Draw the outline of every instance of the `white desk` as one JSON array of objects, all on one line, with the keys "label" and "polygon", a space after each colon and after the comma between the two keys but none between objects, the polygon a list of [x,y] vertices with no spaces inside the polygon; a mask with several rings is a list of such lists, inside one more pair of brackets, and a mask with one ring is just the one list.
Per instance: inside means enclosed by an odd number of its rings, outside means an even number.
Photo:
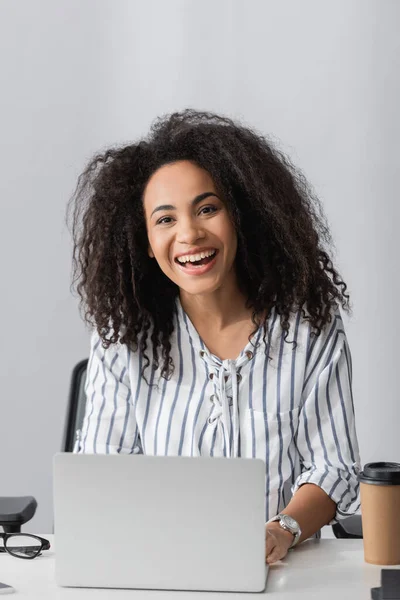
[{"label": "white desk", "polygon": [[[368,600],[370,596],[370,588],[380,586],[380,566],[365,564],[363,556],[362,540],[313,539],[305,542],[291,552],[285,560],[271,566],[265,593],[269,599],[294,600],[337,600],[342,598],[352,600]],[[0,581],[16,587],[17,593],[8,597],[42,600],[50,599],[91,600],[122,600],[126,599],[165,600],[212,600],[216,598],[227,600],[231,598],[243,599],[247,597],[256,598],[261,594],[199,592],[144,590],[95,589],[85,588],[62,588],[57,586],[54,579],[54,538],[50,535],[42,534],[52,545],[52,549],[34,560],[21,560],[5,554],[0,554]]]}]

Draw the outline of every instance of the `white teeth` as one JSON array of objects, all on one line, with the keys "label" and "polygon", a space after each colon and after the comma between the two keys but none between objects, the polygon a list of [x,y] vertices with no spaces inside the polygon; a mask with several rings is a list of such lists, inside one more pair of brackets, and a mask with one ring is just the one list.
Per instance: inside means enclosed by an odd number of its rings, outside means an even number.
[{"label": "white teeth", "polygon": [[216,250],[209,250],[209,251],[198,253],[200,254],[181,256],[177,258],[178,261],[183,264],[187,262],[195,262],[207,257],[211,256],[215,254]]}]

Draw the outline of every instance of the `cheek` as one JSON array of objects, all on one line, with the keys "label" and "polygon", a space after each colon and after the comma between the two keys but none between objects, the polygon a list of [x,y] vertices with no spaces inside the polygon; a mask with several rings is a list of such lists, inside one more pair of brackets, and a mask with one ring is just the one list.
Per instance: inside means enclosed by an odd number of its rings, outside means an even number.
[{"label": "cheek", "polygon": [[228,260],[229,263],[233,264],[235,261],[237,253],[237,249],[238,243],[236,232],[237,231],[233,230],[230,235],[229,240],[227,243],[229,249],[228,252],[229,259]]},{"label": "cheek", "polygon": [[225,228],[224,236],[225,240],[224,240],[227,245],[228,246],[230,251],[235,252],[236,252],[237,244],[237,236],[235,228],[230,223],[229,226]]},{"label": "cheek", "polygon": [[168,261],[169,257],[169,243],[166,235],[165,237],[160,235],[149,235],[149,243],[154,254],[156,260],[160,263]]}]

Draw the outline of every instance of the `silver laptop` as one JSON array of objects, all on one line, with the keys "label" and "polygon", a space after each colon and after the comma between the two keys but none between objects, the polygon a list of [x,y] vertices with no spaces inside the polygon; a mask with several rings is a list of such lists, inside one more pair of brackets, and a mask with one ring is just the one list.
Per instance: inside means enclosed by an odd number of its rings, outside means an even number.
[{"label": "silver laptop", "polygon": [[138,455],[103,455],[59,453],[54,456],[54,510],[56,583],[61,586],[121,588],[259,592],[264,590],[268,568],[265,561],[265,463],[260,459],[190,457],[165,457]]}]

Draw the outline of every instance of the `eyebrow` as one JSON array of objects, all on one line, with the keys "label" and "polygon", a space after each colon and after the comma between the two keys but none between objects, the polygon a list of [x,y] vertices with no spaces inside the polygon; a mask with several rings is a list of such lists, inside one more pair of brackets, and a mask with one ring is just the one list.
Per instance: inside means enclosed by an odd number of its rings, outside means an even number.
[{"label": "eyebrow", "polygon": [[[219,197],[213,192],[205,192],[195,197],[192,201],[192,206],[196,206],[202,201],[206,198],[210,196],[213,196],[219,199]],[[172,205],[160,205],[155,208],[151,214],[152,218],[153,214],[159,211],[168,210],[176,210],[176,207]]]}]

